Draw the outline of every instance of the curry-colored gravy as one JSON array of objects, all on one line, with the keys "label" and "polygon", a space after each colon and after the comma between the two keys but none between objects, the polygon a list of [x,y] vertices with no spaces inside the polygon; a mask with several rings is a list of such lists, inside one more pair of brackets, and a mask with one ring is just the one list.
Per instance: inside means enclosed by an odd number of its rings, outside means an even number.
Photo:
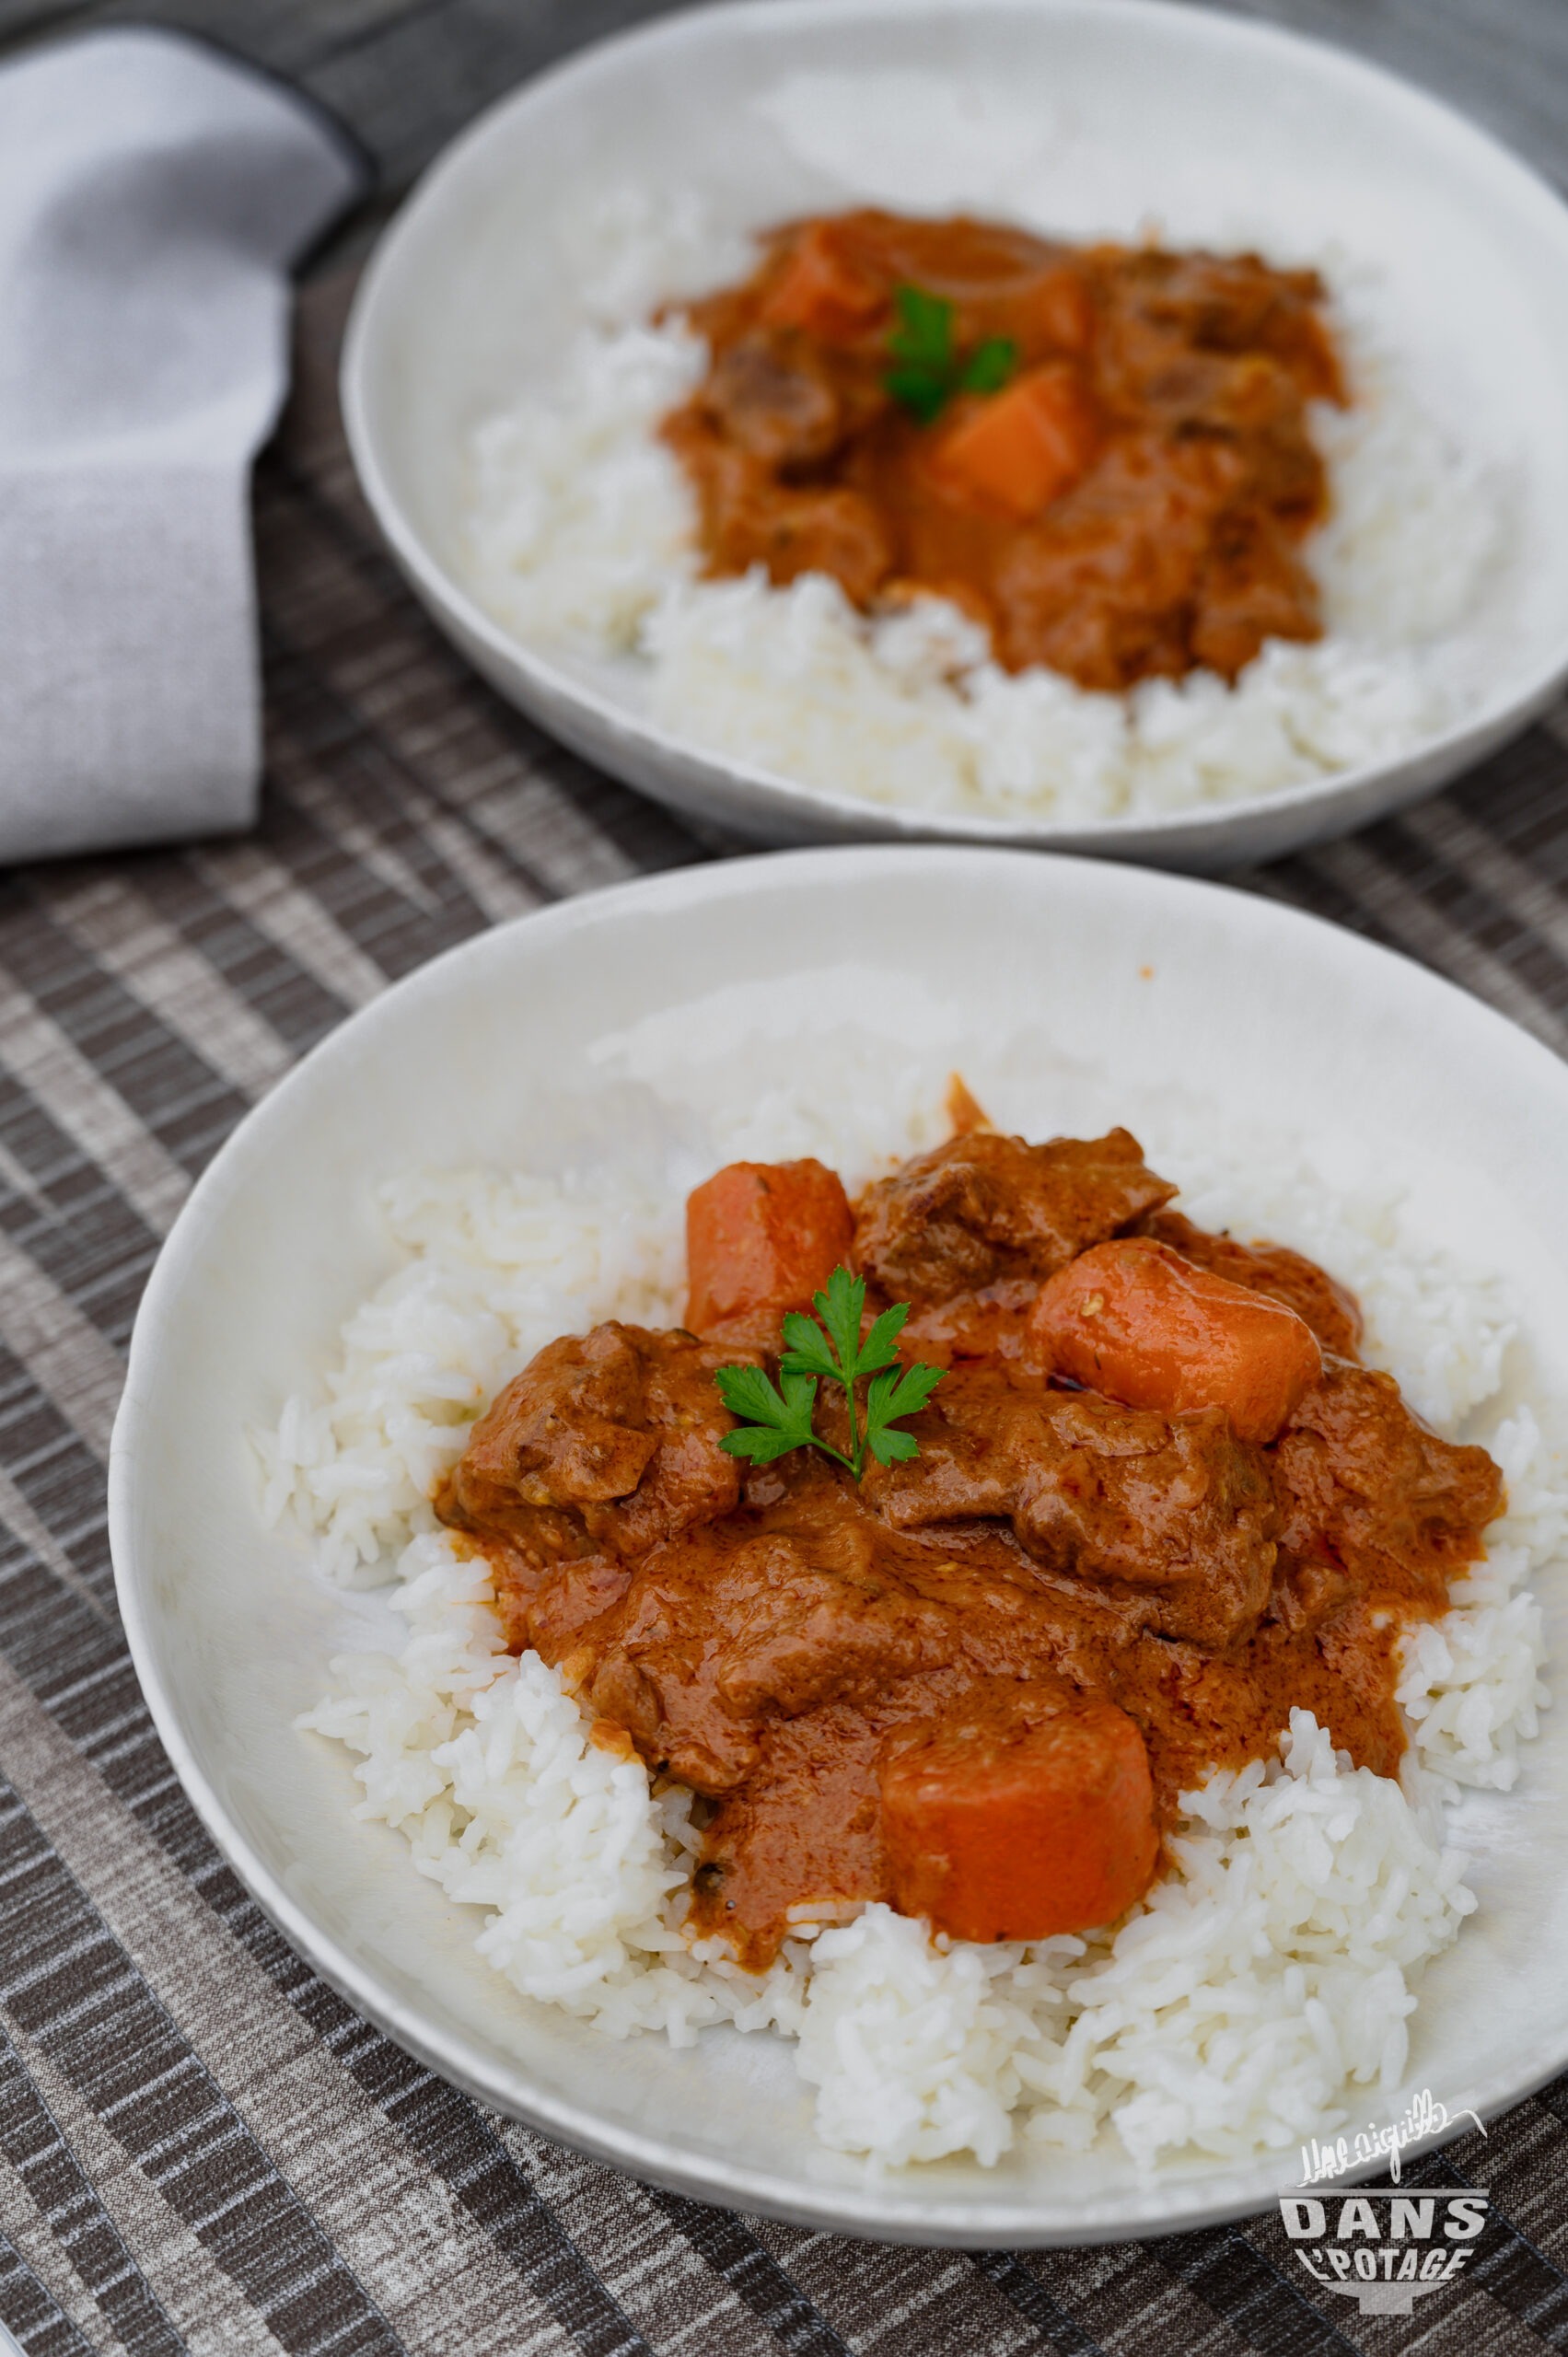
[{"label": "curry-colored gravy", "polygon": [[[1394,1693],[1401,1628],[1446,1608],[1449,1577],[1477,1557],[1504,1486],[1486,1452],[1437,1438],[1404,1406],[1395,1381],[1359,1364],[1356,1306],[1324,1271],[1288,1250],[1204,1234],[1167,1207],[1174,1190],[1145,1167],[1136,1140],[1118,1130],[1104,1139],[1034,1145],[984,1132],[958,1136],[873,1185],[853,1208],[820,1165],[737,1166],[762,1206],[807,1202],[818,1264],[851,1254],[877,1303],[914,1304],[902,1348],[947,1367],[931,1404],[910,1423],[920,1455],[854,1480],[813,1448],[747,1468],[718,1446],[733,1424],[712,1379],[716,1367],[776,1349],[779,1314],[738,1318],[710,1291],[707,1334],[609,1324],[544,1348],[482,1419],[437,1506],[491,1561],[511,1645],[537,1647],[653,1769],[704,1795],[710,1811],[692,1916],[757,1968],[774,1952],[792,1912],[918,1891],[889,1853],[889,1794],[913,1760],[1013,1759],[1059,1720],[1095,1739],[1120,1727],[1144,1784],[1147,1850],[1130,1887],[1144,1887],[1178,1798],[1211,1768],[1270,1755],[1295,1706],[1308,1708],[1360,1764],[1392,1772],[1405,1740]],[[1268,1446],[1240,1442],[1220,1408],[1167,1416],[1053,1376],[1030,1322],[1047,1280],[1108,1239],[1137,1236],[1296,1314],[1315,1335],[1322,1370]],[[823,1389],[818,1427],[843,1439],[842,1415]],[[981,1910],[966,1935],[998,1936]]]},{"label": "curry-colored gravy", "polygon": [[[1325,470],[1309,431],[1308,402],[1344,400],[1343,378],[1313,272],[1272,270],[1257,258],[1103,245],[1077,248],[978,219],[925,220],[863,210],[795,224],[772,233],[752,277],[689,308],[712,354],[704,382],[662,429],[697,491],[708,571],[729,575],[759,564],[780,585],[809,571],[831,575],[859,608],[885,607],[922,591],[947,597],[988,627],[1000,663],[1012,669],[1042,663],[1097,691],[1205,667],[1232,679],[1270,637],[1309,641],[1321,633],[1318,595],[1301,544],[1326,510]],[[982,391],[958,390],[927,420],[896,393],[900,289],[947,304],[955,385],[981,346],[1009,345],[1004,379]]]}]

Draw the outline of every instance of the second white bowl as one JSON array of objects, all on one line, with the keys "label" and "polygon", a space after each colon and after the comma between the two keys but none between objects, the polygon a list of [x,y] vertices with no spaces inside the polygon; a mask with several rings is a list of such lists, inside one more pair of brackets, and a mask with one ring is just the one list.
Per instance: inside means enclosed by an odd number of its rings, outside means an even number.
[{"label": "second white bowl", "polygon": [[[577,750],[673,807],[765,842],[944,836],[1027,842],[1211,869],[1266,856],[1355,827],[1434,790],[1523,726],[1568,672],[1568,539],[1551,526],[1568,507],[1568,213],[1544,182],[1447,108],[1351,57],[1267,28],[1153,0],[754,0],[679,16],[593,50],[494,107],[433,168],[382,242],[357,298],[343,365],[343,409],[361,482],[400,564],[440,626],[505,695]],[[583,662],[509,634],[464,586],[464,456],[473,425],[550,376],[581,319],[580,229],[607,188],[697,196],[717,232],[747,231],[805,212],[870,201],[918,211],[1000,210],[1075,236],[1133,235],[1152,220],[1174,244],[1259,242],[1283,260],[1333,251],[1377,274],[1391,335],[1416,364],[1458,449],[1497,465],[1514,484],[1506,575],[1474,621],[1474,654],[1491,687],[1463,724],[1399,757],[1256,798],[1066,826],[890,807],[798,783],[675,736],[650,716],[645,667],[633,658]]]}]

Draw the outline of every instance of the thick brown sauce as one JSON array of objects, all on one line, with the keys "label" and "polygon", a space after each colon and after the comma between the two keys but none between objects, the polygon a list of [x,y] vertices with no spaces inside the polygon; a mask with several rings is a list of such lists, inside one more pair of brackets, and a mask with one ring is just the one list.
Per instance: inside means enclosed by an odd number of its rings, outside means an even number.
[{"label": "thick brown sauce", "polygon": [[[611,1325],[548,1346],[483,1417],[437,1505],[491,1560],[511,1645],[537,1647],[659,1773],[685,1782],[712,1805],[692,1916],[759,1967],[773,1953],[793,1909],[895,1897],[882,1798],[889,1762],[934,1736],[981,1750],[1062,1708],[1115,1704],[1145,1744],[1159,1826],[1208,1769],[1270,1755],[1293,1707],[1308,1708],[1360,1764],[1393,1772],[1405,1741],[1394,1694],[1400,1629],[1446,1608],[1448,1578],[1475,1558],[1504,1497],[1500,1473],[1483,1450],[1444,1443],[1412,1417],[1392,1379],[1359,1364],[1356,1306],[1327,1274],[1292,1252],[1204,1234],[1167,1208],[1170,1193],[1124,1131],[1104,1140],[1036,1147],[986,1134],[960,1136],[871,1188],[854,1209],[854,1255],[877,1300],[912,1299],[909,1355],[944,1356],[950,1371],[912,1428],[921,1456],[855,1483],[814,1450],[746,1469],[716,1446],[732,1422],[711,1380],[738,1343]],[[1221,1410],[1167,1417],[1062,1385],[1030,1353],[1027,1311],[1046,1276],[1110,1236],[1137,1232],[1296,1310],[1323,1346],[1323,1374],[1271,1446],[1239,1444]]]},{"label": "thick brown sauce", "polygon": [[[760,564],[780,585],[811,570],[831,575],[863,610],[923,590],[949,597],[989,627],[998,659],[1010,669],[1042,663],[1097,691],[1206,667],[1232,679],[1270,636],[1307,641],[1320,635],[1318,593],[1300,546],[1327,506],[1324,469],[1308,427],[1307,402],[1345,394],[1315,273],[1272,270],[1256,257],[1055,244],[1014,227],[970,219],[922,220],[864,211],[795,224],[773,234],[751,279],[694,305],[689,314],[713,352],[703,385],[663,428],[697,491],[709,571],[730,575]],[[952,304],[952,348],[960,362],[993,338],[1014,345],[1013,375],[996,392],[960,392],[923,423],[889,391],[896,290],[911,286]],[[974,435],[993,401],[1001,432]]]}]

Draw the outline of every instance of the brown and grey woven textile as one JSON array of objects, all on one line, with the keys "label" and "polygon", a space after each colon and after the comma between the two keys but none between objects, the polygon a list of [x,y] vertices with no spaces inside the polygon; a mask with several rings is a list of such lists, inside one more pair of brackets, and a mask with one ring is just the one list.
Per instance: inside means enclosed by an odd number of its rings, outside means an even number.
[{"label": "brown and grey woven textile", "polygon": [[[247,1108],[336,1022],[395,978],[487,923],[639,873],[725,852],[563,754],[492,697],[423,621],[377,545],[353,488],[331,390],[353,249],[304,290],[296,399],[256,487],[270,732],[264,822],[252,838],[0,877],[0,2319],[30,2357],[287,2350],[300,2357],[992,2357],[1454,2351],[1482,2357],[1568,2346],[1568,2079],[1414,2173],[1490,2188],[1493,2216],[1474,2270],[1407,2318],[1367,2318],[1307,2282],[1276,2218],[1111,2249],[970,2255],[877,2247],[731,2215],[634,2183],[486,2114],[390,2045],[316,1980],[252,1906],[202,1833],[153,1737],[119,1631],[104,1530],[104,1457],[129,1332],[145,1273],[192,1182]],[[1237,880],[1383,939],[1446,972],[1562,1051],[1568,1048],[1568,712],[1557,713],[1445,797],[1365,835]],[[395,187],[478,106],[555,51],[640,11],[616,0],[186,0],[161,12],[301,76],[369,138]],[[1344,35],[1459,97],[1568,177],[1568,8],[1562,0],[1267,0],[1266,13]],[[0,0],[0,36],[131,13]]]}]

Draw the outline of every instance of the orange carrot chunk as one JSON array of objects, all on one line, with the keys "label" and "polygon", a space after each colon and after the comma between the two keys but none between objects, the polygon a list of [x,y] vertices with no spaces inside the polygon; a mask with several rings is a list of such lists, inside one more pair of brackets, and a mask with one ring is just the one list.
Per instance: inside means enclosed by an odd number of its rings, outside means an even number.
[{"label": "orange carrot chunk", "polygon": [[877,282],[856,267],[833,241],[830,224],[814,221],[800,235],[761,306],[761,318],[771,324],[796,327],[827,342],[849,340],[863,332],[885,307],[886,296]]},{"label": "orange carrot chunk", "polygon": [[1087,1702],[1030,1725],[1003,1728],[994,1735],[966,1729],[941,1731],[891,1759],[881,1774],[881,1815],[897,1909],[955,1938],[984,1942],[1039,1939],[1113,1922],[1149,1886],[1159,1856],[1152,1784],[1144,1737],[1132,1720],[1109,1702]]},{"label": "orange carrot chunk", "polygon": [[1031,1337],[1056,1370],[1121,1403],[1173,1414],[1217,1407],[1225,1411],[1239,1439],[1272,1442],[1323,1370],[1318,1344],[1306,1322],[1285,1305],[1193,1265],[1169,1247],[1150,1238],[1128,1237],[1096,1246],[1062,1269],[1043,1286],[1031,1319]]},{"label": "orange carrot chunk", "polygon": [[687,1203],[688,1299],[685,1324],[696,1332],[761,1311],[809,1310],[814,1293],[825,1285],[835,1266],[849,1260],[854,1230],[849,1202],[839,1177],[813,1157],[778,1165],[738,1163],[725,1167],[691,1193]]},{"label": "orange carrot chunk", "polygon": [[1078,480],[1094,456],[1099,434],[1091,398],[1077,370],[1069,363],[1052,362],[1020,376],[998,394],[981,400],[947,432],[933,462],[939,480],[961,495],[1021,521],[1037,516]]}]

